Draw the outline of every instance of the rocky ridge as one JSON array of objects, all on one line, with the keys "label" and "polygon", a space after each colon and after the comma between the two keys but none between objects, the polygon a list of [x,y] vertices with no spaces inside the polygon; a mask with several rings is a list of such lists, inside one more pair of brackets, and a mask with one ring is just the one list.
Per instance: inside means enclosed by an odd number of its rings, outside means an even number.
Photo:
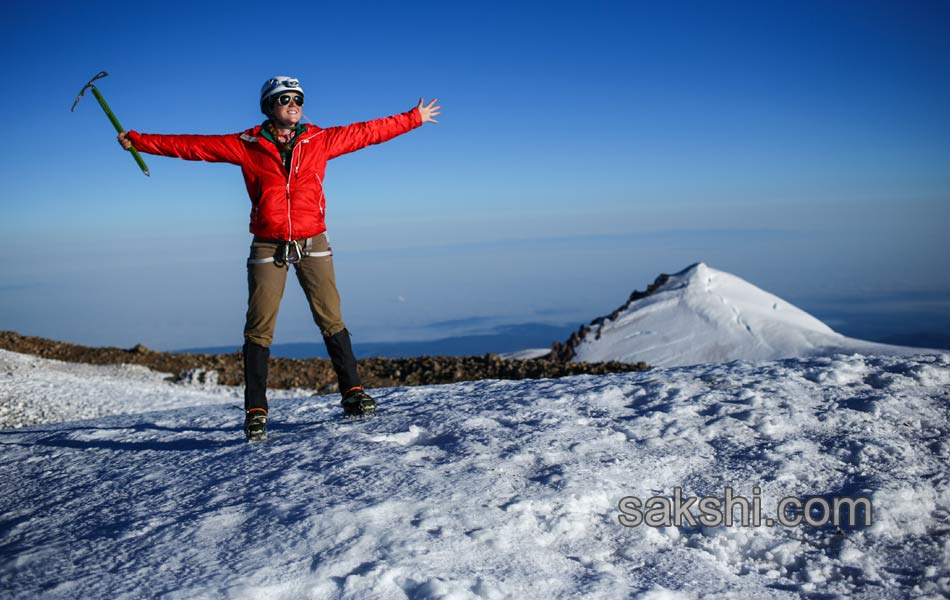
[{"label": "rocky ridge", "polygon": [[[644,363],[629,364],[618,362],[591,363],[571,362],[548,358],[523,360],[505,359],[493,353],[480,356],[455,357],[433,356],[394,359],[368,358],[358,360],[360,372],[366,387],[381,387],[427,385],[486,379],[523,379],[554,378],[582,374],[601,374],[645,370],[650,367]],[[214,382],[225,385],[244,385],[241,353],[221,354],[203,354],[167,353],[150,349],[140,344],[128,349],[109,347],[90,347],[31,336],[24,336],[12,331],[1,331],[0,348],[14,352],[69,362],[92,364],[138,364],[160,372],[172,374],[172,378],[185,382]],[[286,389],[298,387],[316,389],[324,393],[336,391],[336,378],[329,359],[303,359],[271,358],[269,366],[269,387]]]},{"label": "rocky ridge", "polygon": [[626,302],[608,315],[598,317],[592,320],[589,325],[582,325],[563,343],[555,341],[552,345],[551,358],[555,361],[565,363],[572,360],[576,353],[576,349],[585,337],[593,331],[596,339],[600,339],[600,329],[605,322],[614,320],[634,302],[651,295],[661,286],[669,280],[670,275],[663,273],[658,276],[654,282],[643,291],[633,291]]}]

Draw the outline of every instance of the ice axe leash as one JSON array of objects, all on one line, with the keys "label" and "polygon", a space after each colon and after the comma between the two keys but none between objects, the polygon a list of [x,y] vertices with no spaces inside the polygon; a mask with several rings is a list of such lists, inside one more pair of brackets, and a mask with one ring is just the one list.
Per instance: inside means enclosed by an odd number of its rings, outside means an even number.
[{"label": "ice axe leash", "polygon": [[[106,71],[101,71],[91,79],[87,83],[80,92],[71,108],[72,113],[75,109],[77,104],[87,89],[90,89],[117,132],[121,134],[124,130],[116,117],[93,82],[108,75]],[[150,175],[149,169],[139,153],[133,146],[129,150],[132,154],[136,162],[146,176]]]}]

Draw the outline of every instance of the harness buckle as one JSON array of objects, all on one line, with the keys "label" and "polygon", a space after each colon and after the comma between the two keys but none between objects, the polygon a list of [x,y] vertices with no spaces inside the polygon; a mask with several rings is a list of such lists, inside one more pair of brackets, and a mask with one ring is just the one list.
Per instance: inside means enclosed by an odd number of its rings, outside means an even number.
[{"label": "harness buckle", "polygon": [[297,239],[292,241],[283,242],[278,246],[275,254],[274,261],[277,266],[283,266],[298,263],[303,257],[303,252]]}]

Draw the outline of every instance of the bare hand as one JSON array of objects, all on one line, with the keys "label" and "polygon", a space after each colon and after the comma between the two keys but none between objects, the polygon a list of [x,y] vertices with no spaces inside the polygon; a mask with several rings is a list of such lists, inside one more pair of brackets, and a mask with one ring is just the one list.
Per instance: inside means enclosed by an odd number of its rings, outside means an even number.
[{"label": "bare hand", "polygon": [[432,117],[440,115],[440,106],[433,106],[438,99],[433,99],[427,106],[423,106],[423,98],[420,98],[419,103],[417,107],[422,118],[422,123],[431,122],[438,123],[438,121]]},{"label": "bare hand", "polygon": [[130,150],[132,146],[131,142],[128,138],[128,133],[124,131],[119,133],[117,137],[118,141],[122,147],[126,150]]}]

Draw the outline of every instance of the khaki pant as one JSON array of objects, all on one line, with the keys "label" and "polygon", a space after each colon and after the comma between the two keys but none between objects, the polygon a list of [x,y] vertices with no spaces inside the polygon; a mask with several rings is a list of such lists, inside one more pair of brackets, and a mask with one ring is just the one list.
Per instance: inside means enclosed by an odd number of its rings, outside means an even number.
[{"label": "khaki pant", "polygon": [[[250,342],[269,348],[272,342],[280,303],[283,295],[289,265],[272,262],[248,264],[248,283],[249,295],[244,336]],[[306,295],[314,320],[324,337],[332,336],[345,328],[341,313],[340,299],[336,286],[332,255],[322,256],[306,256],[294,265],[297,277]],[[279,248],[276,242],[255,237],[250,250],[250,259],[263,259],[273,257]],[[310,252],[329,252],[330,248],[326,233],[311,238]],[[305,243],[302,239],[299,244],[304,247]]]}]

